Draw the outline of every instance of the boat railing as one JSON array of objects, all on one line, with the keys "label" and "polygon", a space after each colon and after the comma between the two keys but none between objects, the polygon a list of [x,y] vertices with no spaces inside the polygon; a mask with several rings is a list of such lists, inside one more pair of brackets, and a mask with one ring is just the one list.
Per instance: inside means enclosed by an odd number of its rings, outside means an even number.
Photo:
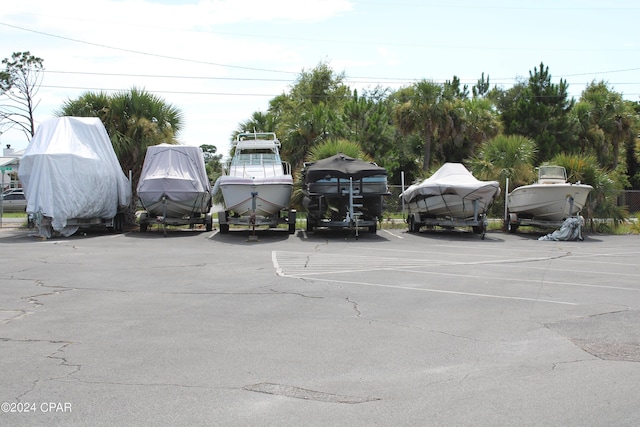
[{"label": "boat railing", "polygon": [[282,161],[281,163],[282,165],[283,171],[285,175],[290,175],[292,174],[291,170],[291,166],[289,162]]},{"label": "boat railing", "polygon": [[275,163],[277,162],[259,163],[231,162],[226,169],[226,174],[230,176],[242,177],[246,178],[260,176],[265,177],[283,175],[291,175],[291,168],[289,164],[285,162]]}]

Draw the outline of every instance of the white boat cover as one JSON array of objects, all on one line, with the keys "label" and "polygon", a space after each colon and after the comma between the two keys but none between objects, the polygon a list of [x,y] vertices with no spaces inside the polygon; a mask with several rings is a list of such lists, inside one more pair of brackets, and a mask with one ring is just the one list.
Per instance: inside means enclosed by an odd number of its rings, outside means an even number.
[{"label": "white boat cover", "polygon": [[64,232],[68,219],[102,218],[107,219],[114,218],[119,208],[129,205],[131,201],[131,189],[129,181],[123,172],[105,128],[99,118],[75,117],[68,116],[46,120],[38,127],[21,160],[18,173],[27,201],[27,212],[52,217],[52,228],[64,235],[69,235]]},{"label": "white boat cover", "polygon": [[201,196],[210,198],[211,190],[211,184],[206,172],[203,153],[201,147],[183,145],[162,144],[148,147],[137,189],[138,194],[145,205],[159,202],[165,195],[170,201],[179,202],[191,201]]},{"label": "white boat cover", "polygon": [[414,184],[407,188],[401,195],[405,202],[409,202],[417,198],[423,198],[447,194],[454,194],[468,200],[490,200],[499,195],[500,191],[499,183],[496,181],[482,181],[478,180],[460,163],[446,163],[431,176],[420,183]]}]

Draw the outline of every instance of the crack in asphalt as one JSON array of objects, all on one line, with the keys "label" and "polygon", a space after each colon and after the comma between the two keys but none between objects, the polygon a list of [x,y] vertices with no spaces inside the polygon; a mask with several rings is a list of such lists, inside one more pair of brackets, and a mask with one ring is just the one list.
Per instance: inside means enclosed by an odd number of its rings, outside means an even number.
[{"label": "crack in asphalt", "polygon": [[5,337],[0,337],[0,341],[4,342],[27,343],[37,343],[58,344],[62,344],[58,349],[46,356],[46,358],[58,361],[58,366],[72,368],[72,370],[66,374],[59,376],[33,380],[29,389],[16,396],[16,400],[20,402],[22,398],[31,393],[35,390],[40,382],[66,379],[80,371],[82,366],[79,364],[73,364],[68,361],[66,357],[59,355],[59,353],[64,352],[65,348],[73,344],[73,342],[61,340],[31,339],[17,339]]},{"label": "crack in asphalt", "polygon": [[351,304],[353,309],[356,313],[356,318],[360,318],[362,317],[362,313],[359,308],[359,306],[357,302],[351,300],[349,296],[348,296],[344,299]]},{"label": "crack in asphalt", "polygon": [[0,324],[8,324],[16,320],[31,314],[32,312],[27,310],[19,309],[0,309],[0,312],[14,313],[18,313],[17,314],[1,321]]}]

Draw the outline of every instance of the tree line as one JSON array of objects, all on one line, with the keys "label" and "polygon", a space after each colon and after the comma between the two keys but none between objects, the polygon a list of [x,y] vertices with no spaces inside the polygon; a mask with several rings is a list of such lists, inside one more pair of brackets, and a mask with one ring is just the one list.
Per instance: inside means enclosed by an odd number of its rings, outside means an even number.
[{"label": "tree line", "polygon": [[[252,112],[229,133],[232,141],[238,133],[253,130],[276,133],[282,144],[282,155],[298,172],[306,160],[323,145],[354,145],[363,158],[371,159],[388,171],[390,184],[399,184],[402,173],[407,183],[427,177],[445,162],[462,162],[480,179],[499,179],[503,185],[508,177],[513,186],[532,182],[534,168],[544,163],[563,163],[571,179],[580,180],[602,190],[615,216],[625,212],[615,212],[615,200],[611,200],[611,194],[625,188],[640,189],[640,103],[626,100],[605,81],[594,81],[587,85],[577,100],[569,97],[567,81],[553,82],[548,67],[541,63],[530,71],[528,79],[521,78],[510,88],[491,87],[490,76],[483,74],[471,88],[455,76],[443,83],[424,79],[398,89],[379,86],[358,91],[345,84],[345,74],[336,72],[325,62],[310,70],[303,70],[285,91],[269,101],[266,110]],[[56,115],[95,116],[102,119],[123,168],[133,171],[134,180],[138,179],[147,146],[162,143],[176,143],[183,121],[181,109],[140,88],[118,93],[86,92],[76,99],[69,99],[57,110]],[[2,62],[5,68],[0,74],[0,127],[18,124],[28,136],[33,135],[33,111],[37,105],[36,94],[44,70],[43,61],[27,52],[17,52]],[[221,155],[214,144],[202,146],[212,181],[221,173]]]}]

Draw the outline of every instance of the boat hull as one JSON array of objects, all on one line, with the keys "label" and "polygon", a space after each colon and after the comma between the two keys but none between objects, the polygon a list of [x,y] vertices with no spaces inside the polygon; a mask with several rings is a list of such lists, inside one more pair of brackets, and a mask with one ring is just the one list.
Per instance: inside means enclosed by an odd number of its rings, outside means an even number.
[{"label": "boat hull", "polygon": [[253,215],[264,216],[270,216],[288,207],[289,206],[293,188],[293,178],[289,175],[282,175],[264,178],[245,178],[229,176],[221,176],[219,183],[219,188],[222,193],[226,210],[231,211],[236,215],[245,216]]},{"label": "boat hull", "polygon": [[156,195],[149,195],[138,193],[141,203],[150,216],[162,216],[168,218],[178,218],[198,216],[209,212],[211,207],[211,195],[208,193],[197,193],[186,199],[183,192],[181,200],[174,200],[170,193],[158,199]]},{"label": "boat hull", "polygon": [[493,196],[485,198],[477,199],[464,198],[455,194],[443,194],[422,198],[417,198],[407,203],[407,208],[409,213],[418,213],[421,217],[428,218],[444,218],[460,220],[470,220],[486,213],[494,198]]},{"label": "boat hull", "polygon": [[588,195],[592,188],[590,185],[565,183],[567,184],[533,184],[515,188],[508,196],[507,200],[509,213],[514,213],[521,217],[528,217],[541,220],[550,221],[562,221],[568,217],[577,215],[582,209],[586,203]]}]

